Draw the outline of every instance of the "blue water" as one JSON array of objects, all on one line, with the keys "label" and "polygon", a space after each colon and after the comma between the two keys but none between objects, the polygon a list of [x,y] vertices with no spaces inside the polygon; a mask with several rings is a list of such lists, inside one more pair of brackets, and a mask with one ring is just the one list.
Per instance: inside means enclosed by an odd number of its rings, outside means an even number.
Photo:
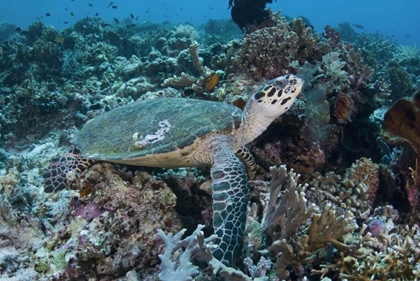
[{"label": "blue water", "polygon": [[[186,0],[180,1],[152,0],[116,0],[112,1],[117,8],[107,8],[111,0],[11,0],[7,1],[1,0],[0,21],[10,22],[24,28],[40,17],[47,24],[60,29],[64,28],[67,21],[69,26],[81,18],[99,13],[99,17],[109,20],[114,18],[123,19],[129,17],[131,12],[139,22],[148,21],[159,23],[163,21],[169,21],[173,23],[182,23],[189,22],[195,24],[204,24],[210,19],[229,19],[228,0]],[[304,16],[309,19],[317,31],[321,32],[327,23],[334,27],[343,21],[363,25],[363,29],[354,28],[359,32],[378,33],[396,40],[399,44],[420,45],[420,34],[419,30],[420,24],[420,0],[355,0],[351,1],[337,0],[312,1],[308,0],[295,0],[283,1],[279,0],[275,3],[268,5],[273,11],[282,10],[282,14],[293,17]],[[51,13],[48,18],[45,13]],[[92,3],[92,8],[87,4]],[[70,16],[71,11],[75,16]]]}]

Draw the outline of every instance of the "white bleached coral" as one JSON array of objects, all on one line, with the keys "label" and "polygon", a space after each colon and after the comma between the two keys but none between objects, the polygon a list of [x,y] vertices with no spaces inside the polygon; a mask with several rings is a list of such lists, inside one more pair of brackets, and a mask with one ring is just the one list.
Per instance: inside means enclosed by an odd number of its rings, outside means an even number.
[{"label": "white bleached coral", "polygon": [[340,54],[337,52],[330,52],[322,57],[322,63],[326,70],[326,76],[332,78],[332,82],[338,82],[333,84],[337,85],[341,85],[341,83],[346,83],[348,80],[348,74],[344,69],[343,71],[344,66],[345,68],[346,62],[341,60],[339,57]]}]

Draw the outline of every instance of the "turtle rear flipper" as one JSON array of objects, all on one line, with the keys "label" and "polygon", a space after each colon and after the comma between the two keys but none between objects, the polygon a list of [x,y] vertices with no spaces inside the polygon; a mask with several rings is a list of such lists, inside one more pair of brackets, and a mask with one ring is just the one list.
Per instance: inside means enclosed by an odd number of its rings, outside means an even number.
[{"label": "turtle rear flipper", "polygon": [[44,183],[44,191],[48,193],[58,192],[68,187],[67,176],[68,172],[74,171],[80,173],[91,166],[96,162],[82,157],[77,149],[74,149],[60,157],[53,159],[50,164],[47,170],[43,173]]},{"label": "turtle rear flipper", "polygon": [[246,219],[248,196],[248,184],[247,173],[243,162],[227,147],[223,147],[214,153],[214,164],[211,170],[211,176],[213,180],[213,222],[214,232],[218,237],[215,243],[220,246],[214,250],[213,255],[219,260],[228,265],[234,262],[239,253],[239,249],[241,244],[245,227]]}]

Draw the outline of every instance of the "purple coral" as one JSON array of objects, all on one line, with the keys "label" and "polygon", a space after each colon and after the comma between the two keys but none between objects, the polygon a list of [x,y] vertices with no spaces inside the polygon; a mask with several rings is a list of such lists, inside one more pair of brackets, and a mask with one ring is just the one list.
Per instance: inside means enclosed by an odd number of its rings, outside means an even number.
[{"label": "purple coral", "polygon": [[378,219],[374,219],[368,224],[367,229],[372,235],[374,237],[378,236],[384,232],[386,228],[386,227],[385,223]]}]

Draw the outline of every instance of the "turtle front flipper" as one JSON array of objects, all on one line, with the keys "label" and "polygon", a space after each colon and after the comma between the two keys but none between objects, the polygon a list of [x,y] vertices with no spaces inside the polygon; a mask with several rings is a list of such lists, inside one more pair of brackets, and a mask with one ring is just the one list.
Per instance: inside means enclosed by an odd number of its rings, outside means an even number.
[{"label": "turtle front flipper", "polygon": [[224,147],[214,153],[214,163],[211,169],[211,176],[213,180],[213,225],[215,233],[218,237],[215,243],[219,246],[214,250],[213,255],[222,262],[228,265],[232,263],[236,258],[243,238],[243,233],[245,228],[248,197],[248,180],[246,170],[242,161],[227,147]]},{"label": "turtle front flipper", "polygon": [[94,160],[90,160],[82,157],[77,149],[74,149],[60,157],[53,159],[50,164],[47,170],[43,173],[44,183],[44,192],[51,193],[60,191],[67,187],[67,174],[71,171],[75,171],[79,173],[83,172],[86,169],[94,164],[95,162]]}]

